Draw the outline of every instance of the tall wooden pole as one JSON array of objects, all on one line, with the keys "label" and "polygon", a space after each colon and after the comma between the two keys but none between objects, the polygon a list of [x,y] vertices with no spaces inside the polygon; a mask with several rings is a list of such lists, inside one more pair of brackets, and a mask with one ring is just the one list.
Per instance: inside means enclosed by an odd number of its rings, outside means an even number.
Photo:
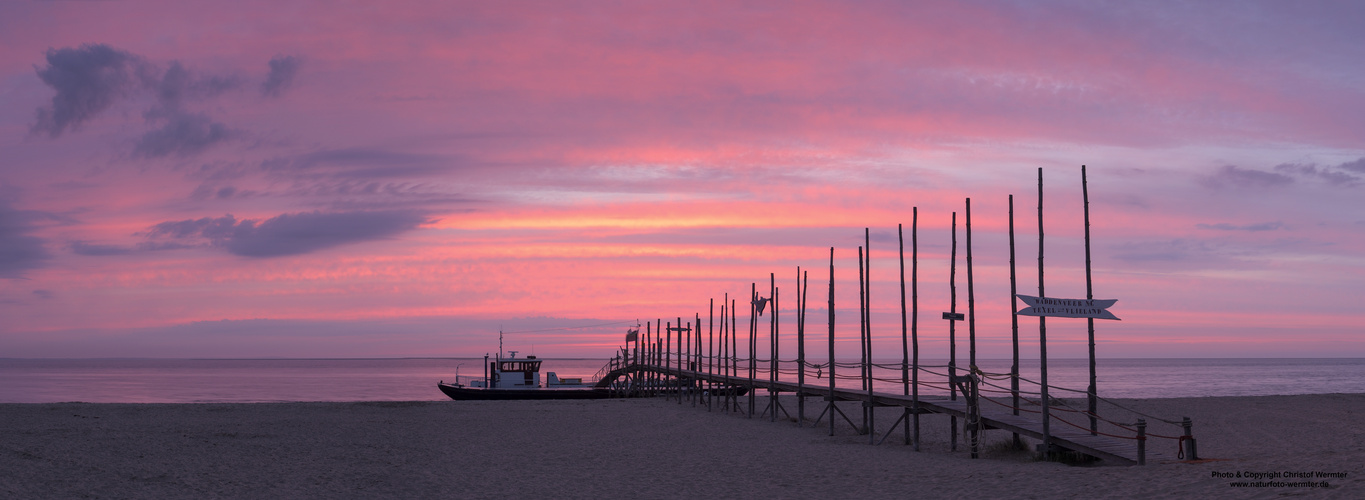
[{"label": "tall wooden pole", "polygon": [[778,313],[778,303],[777,288],[775,284],[775,273],[770,273],[770,294],[771,308],[769,341],[770,339],[770,357],[768,390],[770,398],[769,405],[771,409],[770,422],[775,422],[776,418],[777,408],[775,384],[778,370],[777,325]]},{"label": "tall wooden pole", "polygon": [[[1046,317],[1039,315],[1040,361],[1040,383],[1041,387],[1043,440],[1042,445],[1044,458],[1051,458],[1050,423],[1050,404],[1047,373],[1046,330]],[[1038,271],[1038,297],[1045,297],[1044,282],[1043,182],[1042,168],[1038,168],[1038,228],[1039,232]]]},{"label": "tall wooden pole", "polygon": [[[870,382],[867,376],[868,367],[867,351],[866,347],[867,339],[866,308],[865,283],[864,256],[863,247],[859,247],[858,255],[859,263],[859,294],[860,302],[859,306],[860,324],[860,380],[862,384],[861,388],[866,391]],[[868,405],[864,404],[862,408],[862,424],[865,432],[870,432]]]},{"label": "tall wooden pole", "polygon": [[[648,365],[653,365],[653,359],[652,354],[653,340],[652,323],[645,322],[646,329],[644,351],[642,360]],[[646,397],[651,395],[652,386],[653,370],[642,372],[643,377],[642,384],[642,392]]]},{"label": "tall wooden pole", "polygon": [[[656,318],[656,338],[655,355],[654,364],[656,367],[664,365],[666,358],[664,350],[665,342],[664,338],[663,323],[661,318]],[[665,381],[664,376],[656,371],[654,389],[656,392],[660,391]]]},{"label": "tall wooden pole", "polygon": [[[950,399],[955,401],[957,397],[957,388],[953,382],[956,377],[956,350],[955,333],[957,296],[956,291],[956,270],[957,236],[956,230],[957,224],[956,212],[952,212],[952,237],[950,275],[950,330],[949,341],[950,353],[948,365],[950,394]],[[950,451],[957,451],[957,418],[950,415]]]},{"label": "tall wooden pole", "polygon": [[749,399],[748,418],[752,418],[755,410],[757,386],[756,385],[756,348],[757,312],[758,296],[756,292],[756,283],[751,283],[751,306],[750,323],[748,343],[749,365],[748,380],[753,386],[749,393]]},{"label": "tall wooden pole", "polygon": [[[1097,379],[1094,319],[1087,317],[1089,354],[1089,372],[1088,405],[1091,434],[1097,434],[1098,425],[1097,420]],[[1093,300],[1093,294],[1091,264],[1091,248],[1088,191],[1086,176],[1086,167],[1081,165],[1084,212],[1086,272],[1087,300]]]},{"label": "tall wooden pole", "polygon": [[707,389],[707,408],[709,413],[713,409],[715,386],[714,382],[715,372],[714,367],[716,359],[714,329],[714,299],[712,298],[709,305],[708,326],[707,372],[708,376]]},{"label": "tall wooden pole", "polygon": [[[974,376],[977,369],[976,360],[973,263],[970,198],[966,198],[965,224],[968,297],[969,356],[969,376]],[[971,452],[971,458],[978,458],[978,430],[977,425],[979,421],[979,400],[974,390],[968,397],[968,408],[971,415],[964,423],[970,427],[972,441],[969,445]]]},{"label": "tall wooden pole", "polygon": [[[730,299],[730,353],[732,364],[731,372],[734,377],[738,379],[738,368],[739,368],[737,356],[737,299]],[[735,410],[739,410],[739,405],[738,394],[732,387],[728,392],[730,400],[732,400]]]},{"label": "tall wooden pole", "polygon": [[975,319],[974,310],[974,289],[973,266],[973,252],[971,222],[970,198],[966,198],[965,224],[966,246],[967,279],[968,291],[968,316],[969,338],[969,370],[974,373],[976,369]]},{"label": "tall wooden pole", "polygon": [[[900,286],[902,338],[902,372],[903,392],[906,396],[910,395],[909,364],[909,348],[905,278],[903,225],[898,223],[898,254]],[[906,407],[902,414],[904,445],[910,445],[910,409]]]},{"label": "tall wooden pole", "polygon": [[917,207],[912,208],[912,270],[911,279],[912,293],[911,328],[912,350],[912,405],[914,434],[913,443],[915,451],[920,451],[920,411],[918,394],[919,382],[918,384],[919,370],[918,364],[919,358],[919,350],[917,330],[918,318],[917,269]]},{"label": "tall wooden pole", "polygon": [[872,339],[871,324],[870,286],[871,280],[870,255],[870,229],[865,227],[866,269],[866,279],[864,285],[866,289],[866,297],[864,310],[866,329],[866,362],[868,402],[866,406],[868,415],[867,426],[869,437],[869,444],[875,444],[875,409],[872,396],[874,388]]},{"label": "tall wooden pole", "polygon": [[799,368],[798,377],[798,426],[802,426],[804,421],[804,410],[806,395],[804,386],[806,362],[804,338],[804,328],[807,302],[808,298],[808,271],[802,273],[798,265],[798,273],[803,280],[798,285],[800,292],[800,302],[798,320],[798,364]]},{"label": "tall wooden pole", "polygon": [[830,256],[828,300],[827,308],[828,312],[828,362],[829,388],[827,410],[830,416],[829,427],[829,435],[833,437],[835,430],[834,416],[835,406],[836,373],[835,350],[835,322],[834,247],[830,247]]},{"label": "tall wooden pole", "polygon": [[[1009,242],[1010,282],[1012,330],[1012,360],[1011,371],[1012,415],[1019,415],[1019,366],[1018,313],[1016,279],[1015,241],[1013,195],[1009,195]],[[1013,445],[1016,450],[1023,445],[1019,433],[1013,433]]]}]

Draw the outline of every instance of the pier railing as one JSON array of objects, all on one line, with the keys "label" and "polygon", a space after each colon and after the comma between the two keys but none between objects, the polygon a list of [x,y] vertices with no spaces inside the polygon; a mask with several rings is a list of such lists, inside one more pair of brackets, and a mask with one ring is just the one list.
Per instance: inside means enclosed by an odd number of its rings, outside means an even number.
[{"label": "pier railing", "polygon": [[[623,397],[667,397],[682,403],[776,421],[778,411],[800,424],[819,425],[828,414],[832,436],[836,413],[859,434],[868,434],[870,444],[880,444],[899,430],[906,444],[918,444],[920,414],[943,413],[953,419],[951,446],[956,451],[960,436],[975,458],[982,446],[982,434],[989,429],[1004,429],[1041,440],[1041,385],[1036,381],[1009,373],[988,373],[974,367],[850,361],[820,362],[684,354],[663,350],[652,358],[671,357],[671,363],[640,361],[621,355],[610,360],[593,376],[593,382]],[[1106,398],[1096,398],[1105,404],[1105,412],[1090,412],[1084,399],[1072,400],[1050,397],[1050,422],[1065,426],[1049,432],[1053,448],[1077,452],[1120,463],[1145,464],[1151,458],[1198,459],[1189,418],[1175,420],[1150,415]],[[804,398],[820,396],[827,401],[863,401],[864,408],[898,406],[905,410],[880,437],[875,431],[875,412],[865,411],[861,423],[830,404],[813,420],[807,415]],[[783,393],[799,396],[795,416],[776,397]],[[1088,392],[1049,384],[1049,389],[1086,397]],[[1147,440],[1166,439],[1170,445],[1150,448]],[[1167,425],[1170,431],[1148,431],[1148,425]],[[1090,430],[1088,419],[1094,417],[1101,425]],[[1007,384],[1017,379],[1021,389],[1011,389]]]}]

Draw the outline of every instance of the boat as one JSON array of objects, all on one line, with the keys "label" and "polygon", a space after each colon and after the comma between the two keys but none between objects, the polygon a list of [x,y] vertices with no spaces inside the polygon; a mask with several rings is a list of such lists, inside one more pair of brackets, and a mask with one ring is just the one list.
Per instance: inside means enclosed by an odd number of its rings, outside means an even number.
[{"label": "boat", "polygon": [[540,374],[541,360],[532,355],[521,358],[516,357],[518,351],[508,351],[511,357],[490,361],[485,357],[486,373],[482,380],[473,380],[468,384],[437,382],[440,391],[454,400],[540,400],[563,399],[604,399],[611,396],[608,388],[585,384],[582,378],[559,378],[555,372],[548,372],[543,387]]}]

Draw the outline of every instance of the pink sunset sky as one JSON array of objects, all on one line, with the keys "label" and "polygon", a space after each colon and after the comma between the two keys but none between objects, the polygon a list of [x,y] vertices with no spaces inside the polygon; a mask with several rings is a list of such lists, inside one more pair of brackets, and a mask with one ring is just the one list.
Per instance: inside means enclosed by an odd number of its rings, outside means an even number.
[{"label": "pink sunset sky", "polygon": [[[1099,357],[1363,357],[1365,342],[1365,4],[1357,2],[715,2],[175,2],[5,2],[0,12],[0,357],[317,357],[478,356],[496,349],[499,327],[510,333],[506,347],[549,357],[608,357],[621,342],[626,322],[708,315],[708,301],[728,293],[743,305],[752,282],[766,292],[770,272],[781,288],[784,347],[793,342],[796,266],[810,270],[809,325],[823,336],[830,247],[835,247],[839,352],[857,356],[857,247],[871,230],[873,332],[879,353],[899,357],[900,309],[896,227],[904,223],[908,257],[912,207],[919,210],[920,335],[924,358],[946,358],[951,216],[959,212],[958,308],[966,310],[964,199],[971,199],[979,356],[1010,356],[1008,196],[1014,194],[1019,293],[1037,292],[1037,168],[1044,169],[1047,291],[1053,297],[1085,297],[1080,166],[1088,166],[1095,297],[1117,299],[1118,322],[1096,322]],[[1084,320],[1049,321],[1049,356],[1085,357]],[[1020,318],[1025,357],[1037,357],[1037,319]]]}]

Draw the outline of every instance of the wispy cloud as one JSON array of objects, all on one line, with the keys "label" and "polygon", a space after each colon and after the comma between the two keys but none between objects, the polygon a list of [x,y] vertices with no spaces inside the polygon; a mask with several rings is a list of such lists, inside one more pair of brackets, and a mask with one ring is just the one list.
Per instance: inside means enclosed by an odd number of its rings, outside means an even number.
[{"label": "wispy cloud", "polygon": [[345,244],[389,238],[431,222],[424,213],[412,210],[390,210],[392,211],[312,212],[280,215],[263,221],[248,219],[239,221],[230,214],[216,218],[205,218],[163,222],[152,227],[144,234],[150,238],[168,238],[176,240],[204,239],[212,246],[222,247],[233,254],[248,257],[271,257],[304,254]]},{"label": "wispy cloud", "polygon": [[1292,177],[1279,173],[1248,169],[1230,165],[1226,165],[1201,180],[1206,187],[1215,188],[1273,188],[1291,185],[1295,181]]},{"label": "wispy cloud", "polygon": [[0,278],[23,278],[26,271],[41,267],[50,257],[42,239],[31,234],[36,228],[34,224],[35,213],[15,209],[6,200],[0,200]]},{"label": "wispy cloud", "polygon": [[1236,225],[1228,223],[1204,224],[1206,223],[1195,224],[1198,229],[1231,231],[1247,231],[1251,232],[1270,231],[1281,229],[1283,225],[1280,221],[1267,222],[1243,225]]}]

